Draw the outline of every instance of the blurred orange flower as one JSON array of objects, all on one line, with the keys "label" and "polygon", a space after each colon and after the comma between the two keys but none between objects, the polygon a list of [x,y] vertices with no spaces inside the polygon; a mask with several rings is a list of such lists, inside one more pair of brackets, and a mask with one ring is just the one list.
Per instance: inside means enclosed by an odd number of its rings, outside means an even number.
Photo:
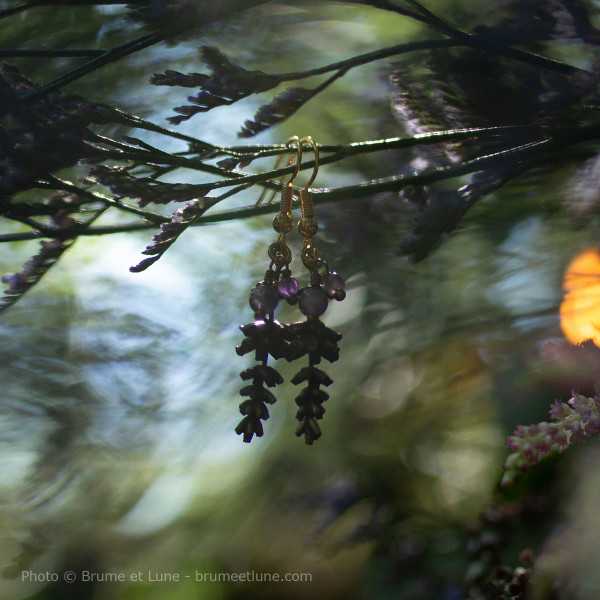
[{"label": "blurred orange flower", "polygon": [[560,310],[561,327],[567,340],[573,344],[578,344],[591,339],[596,345],[600,347],[600,253],[598,248],[590,248],[577,255],[568,266],[563,283],[565,294]]}]

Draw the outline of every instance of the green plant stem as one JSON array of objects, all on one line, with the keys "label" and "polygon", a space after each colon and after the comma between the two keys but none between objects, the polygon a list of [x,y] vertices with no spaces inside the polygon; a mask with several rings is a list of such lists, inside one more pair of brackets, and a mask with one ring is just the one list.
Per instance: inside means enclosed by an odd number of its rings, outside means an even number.
[{"label": "green plant stem", "polygon": [[162,41],[164,38],[164,33],[153,33],[123,44],[122,44],[104,52],[98,56],[50,82],[20,96],[21,101],[26,102],[30,102],[41,97],[48,93],[53,92],[95,70],[126,56]]},{"label": "green plant stem", "polygon": [[153,123],[142,118],[128,113],[119,109],[114,109],[118,116],[129,125],[136,128],[157,133],[186,142],[192,145],[200,147],[206,151],[217,152],[222,148],[190,136],[161,126]]},{"label": "green plant stem", "polygon": [[104,50],[85,49],[61,50],[20,50],[0,49],[0,58],[30,57],[53,58],[86,57],[95,57],[104,55],[106,51]]},{"label": "green plant stem", "polygon": [[[535,160],[553,150],[596,139],[600,134],[600,124],[594,124],[575,128],[563,128],[552,137],[547,137],[470,160],[458,165],[449,165],[404,176],[393,176],[342,188],[313,190],[315,201],[320,203],[346,201],[386,191],[398,191],[409,185],[419,186],[472,173],[511,162],[519,162]],[[436,143],[460,139],[474,135],[495,135],[511,132],[531,132],[532,128],[514,127],[498,127],[454,130],[424,134],[410,138],[395,138],[350,144],[346,146],[324,146],[319,149],[335,150],[333,155],[321,159],[320,164],[334,162],[342,158],[362,153],[414,146],[423,143]],[[100,235],[155,228],[158,223],[168,221],[166,217],[125,205],[118,201],[79,188],[69,183],[54,178],[54,188],[85,195],[90,200],[109,204],[145,217],[146,222],[104,227],[91,228],[77,235]],[[197,185],[203,196],[208,190],[232,186],[236,187],[215,199],[213,206],[219,201],[255,183],[289,174],[295,169],[291,166],[264,173],[244,176],[238,174],[229,180]],[[244,207],[200,217],[195,225],[200,225],[253,217],[276,212],[279,208],[274,205]],[[0,236],[0,242],[19,241],[42,237],[38,232],[25,232]],[[288,151],[282,145],[263,151],[267,153],[279,153]],[[303,164],[303,169],[313,169],[314,160]],[[281,187],[277,183],[271,182],[273,188]]]},{"label": "green plant stem", "polygon": [[[359,185],[342,188],[313,190],[315,203],[337,202],[355,199],[386,191],[397,191],[409,185],[423,185],[480,171],[505,161],[509,158],[513,160],[525,160],[539,154],[541,149],[550,144],[552,140],[545,139],[508,150],[477,158],[459,165],[441,167],[405,176],[399,176],[370,181]],[[207,224],[253,217],[277,212],[279,207],[272,204],[259,206],[248,206],[201,217],[196,221],[195,225]],[[156,228],[156,223],[145,222],[94,228],[83,231],[77,235],[101,235]],[[9,234],[0,237],[0,242],[17,241],[39,237],[31,234]],[[244,184],[215,199],[212,205],[250,185],[247,177]],[[57,237],[56,231],[52,230],[52,237]]]},{"label": "green plant stem", "polygon": [[35,7],[40,3],[33,1],[27,3],[6,9],[0,11],[0,18],[8,17],[13,15]]},{"label": "green plant stem", "polygon": [[[332,152],[330,156],[322,157],[320,163],[324,165],[334,163],[349,157],[381,151],[410,148],[416,146],[463,141],[467,139],[497,137],[513,134],[539,134],[541,128],[530,126],[507,126],[501,127],[460,129],[418,134],[409,138],[400,137],[352,143],[347,145],[318,145],[319,152]],[[233,172],[207,163],[197,158],[189,158],[164,152],[143,142],[143,149],[101,136],[95,136],[100,143],[113,146],[122,152],[114,152],[101,148],[93,147],[108,158],[132,160],[154,165],[158,164],[184,168],[225,176],[229,178],[229,183],[205,184],[209,186],[220,187],[224,185],[235,185],[236,181],[244,177],[253,177],[251,183],[258,183],[292,173],[296,167],[289,166],[259,174],[246,176],[242,173]],[[215,148],[211,159],[223,155],[230,156],[234,153],[241,162],[288,153],[290,149],[285,145],[274,146],[239,146],[227,148]],[[312,169],[315,163],[303,163],[300,170]],[[313,152],[312,148],[306,147],[305,152]]]},{"label": "green plant stem", "polygon": [[[408,148],[423,145],[463,141],[467,139],[497,137],[513,134],[534,134],[540,131],[540,127],[530,126],[496,126],[490,127],[457,129],[423,133],[408,138],[398,137],[352,143],[345,145],[337,145],[317,144],[319,151],[333,153],[338,159],[372,152]],[[285,153],[289,153],[289,148],[284,144],[278,145],[269,145],[234,146],[222,148],[227,154],[232,153],[239,155],[240,159],[245,160],[275,156]],[[313,152],[312,147],[308,146],[303,148],[303,152]],[[336,162],[332,157],[322,159],[331,162]],[[288,172],[292,173],[293,167],[289,167]]]},{"label": "green plant stem", "polygon": [[400,44],[353,57],[348,59],[306,71],[286,73],[274,75],[284,81],[292,81],[311,77],[342,69],[349,69],[394,56],[416,51],[456,47],[467,47],[484,51],[493,54],[501,55],[535,66],[567,74],[572,74],[578,72],[589,72],[584,69],[541,56],[537,54],[521,50],[486,40],[480,36],[461,33],[460,37],[438,40],[425,40]]},{"label": "green plant stem", "polygon": [[[400,44],[367,53],[321,67],[305,71],[279,74],[274,76],[279,78],[283,81],[297,80],[323,74],[341,69],[348,69],[363,65],[374,61],[416,51],[455,47],[468,47],[503,56],[538,67],[547,69],[566,74],[573,74],[577,72],[588,72],[587,70],[533,53],[490,41],[478,35],[468,34],[446,23],[425,9],[424,10],[435,18],[426,20],[426,24],[431,25],[441,33],[450,37],[450,39],[434,40],[425,40]],[[400,13],[415,19],[416,14]]]},{"label": "green plant stem", "polygon": [[117,208],[123,211],[132,213],[145,219],[155,224],[159,224],[169,219],[162,215],[128,205],[117,199],[111,198],[102,194],[81,188],[67,181],[52,176],[48,178],[48,186],[43,186],[55,190],[73,193],[81,197],[85,198],[87,202],[97,202]]}]

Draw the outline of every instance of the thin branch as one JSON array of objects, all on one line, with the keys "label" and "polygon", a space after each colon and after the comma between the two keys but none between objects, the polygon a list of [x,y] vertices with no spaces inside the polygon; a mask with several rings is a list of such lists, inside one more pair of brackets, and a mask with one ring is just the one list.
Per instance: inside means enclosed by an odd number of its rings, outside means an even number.
[{"label": "thin branch", "polygon": [[[321,164],[326,164],[347,157],[372,152],[408,148],[421,145],[436,144],[446,142],[456,142],[474,138],[500,137],[507,134],[532,133],[540,131],[539,127],[531,126],[511,125],[509,126],[501,126],[447,130],[417,134],[410,138],[399,137],[350,143],[346,145],[337,145],[317,144],[319,151],[334,153],[337,158],[328,157],[321,160]],[[278,145],[263,145],[231,146],[220,149],[228,154],[232,153],[240,155],[241,160],[254,160],[260,158],[275,156],[284,153],[289,153],[289,147],[284,144]],[[302,152],[313,152],[312,148],[307,146]],[[295,167],[288,167],[288,173],[292,172]]]},{"label": "thin branch", "polygon": [[478,49],[495,55],[499,55],[538,67],[555,71],[567,75],[571,75],[577,73],[591,73],[591,71],[552,59],[533,53],[518,49],[488,40],[478,35],[465,34],[466,37],[461,37],[463,45],[474,49]]},{"label": "thin branch", "polygon": [[30,102],[50,92],[55,91],[93,71],[126,56],[162,41],[165,34],[156,32],[139,38],[130,42],[125,43],[105,51],[100,55],[48,83],[20,96],[20,99],[24,102]]},{"label": "thin branch", "polygon": [[85,57],[95,57],[103,55],[108,51],[104,50],[84,49],[62,50],[20,50],[0,49],[0,58],[31,57],[54,58]]},{"label": "thin branch", "polygon": [[[537,154],[542,147],[549,146],[554,149],[597,139],[600,135],[600,123],[578,127],[567,127],[555,132],[554,136],[536,140],[464,162],[458,165],[450,165],[407,176],[395,176],[367,182],[348,188],[341,188],[333,190],[314,190],[315,198],[327,196],[333,199],[350,192],[352,198],[361,197],[368,193],[398,190],[407,185],[422,185],[432,182],[478,171],[506,158],[517,159],[525,158],[530,154]],[[417,138],[426,143],[435,143],[439,141],[448,141],[448,137],[444,139],[444,135],[470,134],[474,131],[493,130],[493,127],[476,130],[462,130],[417,136],[405,139],[397,138],[353,145],[354,154],[360,154],[363,150],[367,152],[395,147],[407,147],[418,145]],[[231,181],[217,181],[201,185],[207,190],[217,189],[233,185],[259,182],[267,177],[275,179],[290,174],[295,170],[295,166],[288,166],[266,173],[244,176]],[[339,161],[341,156],[335,154],[320,159],[321,165]],[[301,170],[313,169],[315,165],[314,161],[302,162]]]},{"label": "thin branch", "polygon": [[197,158],[188,158],[184,156],[165,152],[140,140],[136,140],[139,145],[138,147],[126,144],[101,136],[96,136],[97,140],[102,143],[113,146],[119,150],[117,151],[93,146],[95,151],[99,152],[104,158],[110,158],[120,160],[130,160],[149,165],[167,165],[180,168],[185,168],[213,174],[232,177],[237,177],[241,175],[231,172],[217,166],[208,164]]},{"label": "thin branch", "polygon": [[342,69],[348,69],[363,65],[374,61],[414,51],[461,46],[462,42],[455,40],[442,39],[444,40],[425,40],[400,44],[373,51],[327,65],[305,71],[277,74],[273,76],[285,81],[290,81],[302,79],[324,74]]},{"label": "thin branch", "polygon": [[[527,153],[550,140],[542,140],[525,145],[477,158],[460,165],[452,165],[401,177],[395,177],[365,182],[359,185],[335,190],[318,190],[314,192],[316,201],[327,202],[360,197],[379,191],[393,191],[409,185],[421,185],[478,171],[489,166],[493,162],[504,159],[508,156],[515,159],[519,153]],[[319,146],[320,151],[333,151],[332,155],[322,158],[320,164],[333,163],[348,157],[366,153],[460,140],[484,136],[497,136],[505,134],[536,131],[536,128],[515,126],[478,128],[427,133],[408,138],[394,138],[349,144],[345,146]],[[76,233],[80,235],[98,235],[150,229],[170,220],[165,216],[125,204],[121,201],[79,187],[69,182],[50,175],[46,181],[38,182],[38,187],[72,192],[90,202],[96,202],[115,207],[144,218],[145,222],[93,228]],[[227,173],[230,179],[209,184],[198,184],[199,191],[206,192],[208,188],[236,186],[216,199],[213,205],[255,183],[260,183],[272,189],[280,189],[280,184],[272,180],[291,173],[295,168],[291,166],[259,174],[249,175]],[[251,217],[276,212],[276,206],[250,206],[201,217],[196,224],[205,224]],[[0,235],[0,243],[36,239],[40,237],[56,237],[60,235],[60,231],[37,224],[26,223],[37,231]],[[288,152],[288,147],[278,146],[261,146],[261,157]],[[196,169],[201,163],[188,158],[181,162],[178,158],[177,165]],[[309,161],[302,164],[302,169],[312,169],[315,161]],[[148,151],[141,150],[136,155],[137,159]],[[254,151],[256,147],[239,147]],[[593,137],[593,132],[583,137]]]},{"label": "thin branch", "polygon": [[[400,137],[352,143],[347,145],[332,145],[318,144],[319,152],[330,152],[334,155],[321,158],[321,164],[330,164],[351,156],[386,150],[411,148],[416,146],[455,142],[480,138],[499,137],[512,134],[539,134],[541,128],[533,126],[498,126],[490,127],[458,129],[424,133],[407,138]],[[97,135],[96,139],[101,143],[114,146],[124,152],[111,154],[106,150],[95,147],[96,150],[104,150],[106,156],[112,158],[126,158],[146,163],[153,163],[167,164],[171,166],[203,171],[238,179],[244,177],[243,173],[232,172],[206,163],[196,158],[188,158],[182,155],[175,155],[164,152],[148,144],[142,143],[149,150],[141,150],[137,147]],[[222,156],[234,156],[242,162],[247,162],[262,158],[277,156],[289,152],[289,148],[284,143],[275,145],[260,145],[221,147],[212,146],[211,158]],[[270,171],[254,176],[260,178],[256,182],[273,178],[292,173],[296,167],[288,166],[275,171]],[[312,162],[301,165],[302,170],[312,168]],[[305,152],[312,152],[312,148],[306,147]]]},{"label": "thin branch", "polygon": [[22,5],[6,9],[0,11],[0,19],[14,15],[24,11],[38,6],[39,2],[35,1],[31,1]]},{"label": "thin branch", "polygon": [[44,236],[38,232],[20,232],[22,233],[0,234],[0,243],[10,242],[14,242],[27,241],[38,239],[42,239],[46,236]]},{"label": "thin branch", "polygon": [[[319,75],[347,67],[352,68],[386,58],[420,50],[433,50],[437,48],[467,47],[503,56],[538,67],[570,75],[577,72],[588,72],[587,70],[543,56],[487,40],[481,36],[466,33],[446,23],[422,6],[423,10],[437,19],[438,24],[444,23],[435,28],[444,34],[450,36],[450,40],[426,40],[415,42],[410,42],[359,55],[342,61],[307,71],[302,71],[294,73],[283,73],[274,76],[282,78],[282,81],[290,81]],[[432,25],[433,19],[425,21],[428,25]],[[390,5],[389,1],[382,4]],[[393,7],[385,10],[395,10]],[[378,8],[384,8],[374,4]],[[408,14],[404,12],[400,14]]]},{"label": "thin branch", "polygon": [[[600,134],[600,125],[595,124],[573,129],[566,129],[553,138],[546,138],[516,147],[475,158],[458,165],[449,165],[402,176],[397,176],[364,182],[360,184],[343,188],[313,190],[315,202],[324,203],[345,201],[368,196],[384,191],[398,191],[410,185],[420,186],[461,176],[504,164],[508,161],[518,163],[539,159],[543,155],[548,156],[549,151],[598,138]],[[275,205],[256,206],[252,205],[200,217],[194,226],[254,217],[277,212],[279,208]],[[237,193],[263,177],[275,178],[292,172],[294,167],[275,170],[271,172],[239,178],[233,181],[215,182],[215,187],[237,186],[215,199],[212,205]],[[152,223],[147,221],[112,226],[89,228],[77,231],[77,235],[100,235],[154,229],[158,223]],[[371,150],[389,149],[390,144],[414,144],[414,138],[406,139],[380,140],[367,143],[353,144],[348,147],[333,146],[329,148],[346,150],[349,154],[361,152],[363,146],[371,145]],[[432,134],[423,134],[428,142],[437,136],[439,141],[450,139],[446,136],[484,132],[513,128],[483,128],[472,130],[462,130]],[[0,243],[38,239],[44,236],[37,232],[23,232],[0,235]],[[105,197],[77,188],[69,190],[82,193],[97,201],[106,201]],[[312,169],[314,165],[313,161],[303,164],[303,168]],[[322,163],[334,157],[327,157],[321,160]],[[53,231],[51,237],[56,237],[57,232]],[[160,216],[162,222],[168,219]]]},{"label": "thin branch", "polygon": [[455,165],[442,166],[404,176],[395,176],[373,180],[356,185],[343,188],[314,190],[313,196],[316,203],[325,199],[332,201],[357,199],[369,195],[390,191],[398,191],[409,185],[420,186],[477,172],[490,167],[505,163],[508,158],[513,161],[531,159],[552,144],[553,139],[544,139],[517,147],[483,156]]},{"label": "thin branch", "polygon": [[284,81],[289,81],[301,79],[323,74],[344,68],[348,69],[363,65],[378,60],[416,51],[455,47],[468,47],[485,51],[489,53],[501,55],[535,66],[567,74],[572,74],[576,72],[590,72],[585,69],[571,65],[530,52],[517,49],[494,42],[490,42],[481,36],[462,33],[453,39],[433,40],[425,40],[400,44],[356,56],[352,58],[302,72],[293,72],[274,75]]},{"label": "thin branch", "polygon": [[[397,176],[364,182],[358,185],[341,188],[313,190],[314,201],[320,203],[337,202],[355,199],[386,191],[397,191],[410,185],[424,185],[438,181],[455,178],[505,163],[509,158],[512,162],[530,160],[541,154],[543,150],[552,145],[555,141],[551,139],[543,139],[508,150],[486,155],[458,165],[451,165],[423,171],[404,176]],[[233,209],[200,217],[193,225],[200,225],[249,218],[277,212],[280,208],[275,205],[256,205]],[[77,232],[78,235],[100,235],[152,229],[157,225],[148,222],[91,228]],[[0,236],[0,242],[17,241],[36,239],[39,235],[32,233],[19,233]],[[245,183],[215,199],[213,206],[219,201],[236,193],[250,184],[247,177]],[[49,237],[57,237],[55,233]]]},{"label": "thin branch", "polygon": [[453,37],[460,37],[466,35],[465,33],[443,20],[425,7],[416,0],[406,0],[404,1],[410,4],[427,19],[428,24],[442,32]]},{"label": "thin branch", "polygon": [[198,147],[202,148],[206,151],[220,151],[221,147],[209,143],[194,137],[160,126],[135,115],[132,115],[119,109],[114,109],[117,114],[132,127],[165,135],[169,137],[181,140]]},{"label": "thin branch", "polygon": [[54,176],[48,176],[46,182],[38,182],[37,187],[51,189],[73,193],[83,198],[88,202],[96,202],[115,207],[121,210],[140,216],[154,224],[157,225],[169,220],[162,215],[128,205],[117,199],[114,199],[104,195],[81,188],[69,182]]},{"label": "thin branch", "polygon": [[349,3],[364,4],[387,11],[395,12],[426,24],[430,24],[429,20],[424,16],[418,13],[413,12],[407,9],[399,7],[397,4],[389,0],[345,0]]},{"label": "thin branch", "polygon": [[[197,185],[200,196],[212,190],[240,184],[258,183],[267,179],[275,179],[290,174],[297,168],[293,165],[284,167],[269,172],[242,176],[234,179],[215,181]],[[480,169],[470,169],[479,160],[487,159],[491,157],[497,158],[515,152],[519,152],[528,147],[549,142],[545,139],[533,142],[514,148],[507,149],[489,156],[481,157],[468,161],[464,162],[459,165],[451,165],[447,167],[440,167],[434,170],[436,172],[440,169],[457,169],[465,167],[472,170],[468,170],[465,172],[472,172]],[[319,159],[320,165],[323,165],[339,161],[341,157],[334,155]],[[367,182],[357,187],[360,187],[377,183],[381,183],[384,181],[394,182],[399,180],[399,176],[395,176],[389,178]],[[301,170],[313,169],[315,165],[314,161],[302,162]],[[373,148],[365,148],[365,152],[373,151]],[[361,153],[358,147],[355,153],[357,154]],[[336,190],[331,190],[326,193],[332,193]],[[281,189],[280,185],[277,189]]]},{"label": "thin branch", "polygon": [[[470,35],[457,30],[456,36],[448,40],[429,40],[400,44],[306,71],[275,74],[262,74],[270,83],[266,89],[270,89],[283,82],[297,80],[334,72],[334,75],[313,90],[296,89],[296,94],[287,97],[286,92],[292,92],[294,88],[285,91],[271,102],[260,107],[253,120],[247,120],[238,137],[252,137],[290,117],[309,101],[353,68],[378,60],[419,50],[429,50],[453,47],[465,47],[507,57],[540,68],[547,69],[567,75],[589,71],[532,53],[489,41],[479,36]],[[208,112],[217,106],[231,105],[256,93],[258,88],[247,88],[243,92],[238,90],[225,92],[225,88],[219,93],[200,84],[202,92],[198,96],[187,98],[193,104],[176,107],[174,111],[181,114],[168,119],[176,123],[186,120],[198,113]],[[169,83],[156,83],[160,85],[181,85],[168,78]],[[210,97],[213,101],[207,102],[204,96]]]}]

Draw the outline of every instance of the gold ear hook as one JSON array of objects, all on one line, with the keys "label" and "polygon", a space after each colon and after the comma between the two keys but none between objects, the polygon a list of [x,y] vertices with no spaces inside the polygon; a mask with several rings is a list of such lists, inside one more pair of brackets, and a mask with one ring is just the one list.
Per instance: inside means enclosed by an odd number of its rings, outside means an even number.
[{"label": "gold ear hook", "polygon": [[302,146],[306,141],[312,146],[314,153],[314,160],[315,164],[312,175],[306,184],[303,190],[307,190],[316,178],[319,168],[319,151],[317,146],[312,137],[308,136],[299,141]]},{"label": "gold ear hook", "polygon": [[[296,163],[296,167],[290,179],[286,184],[285,187],[291,187],[291,185],[299,173],[301,165],[302,153],[302,147],[300,142],[298,136],[292,136],[286,143],[286,147],[289,147],[291,143],[296,143],[296,150],[292,152],[288,161],[288,167],[292,164],[295,155],[297,155]],[[263,189],[259,198],[255,204],[257,206],[261,205],[268,191],[267,187]],[[277,170],[280,166],[285,153],[278,156],[273,170]],[[277,190],[272,190],[269,199],[265,204],[270,205],[273,201],[277,193]],[[280,185],[284,181],[282,176],[279,180]]]},{"label": "gold ear hook", "polygon": [[[295,143],[297,155],[296,160],[296,167],[289,181],[287,182],[286,187],[290,187],[298,175],[300,171],[302,159],[302,141],[299,140],[298,136],[294,136],[287,140],[286,146],[290,147],[291,143]],[[290,163],[293,158],[293,154],[290,159]]]},{"label": "gold ear hook", "polygon": [[[314,211],[312,193],[307,190],[315,179],[319,168],[319,152],[316,144],[310,136],[300,140],[300,146],[306,142],[310,143],[314,152],[314,159],[315,165],[311,176],[304,188],[300,192],[300,196],[302,212],[302,226],[299,225],[299,232],[309,238],[317,232],[318,226],[316,220],[314,220]],[[310,225],[308,222],[310,219]]]},{"label": "gold ear hook", "polygon": [[[292,259],[291,252],[286,244],[285,237],[294,227],[294,223],[291,215],[293,200],[294,189],[292,184],[301,169],[302,145],[297,136],[294,136],[287,141],[286,146],[288,147],[295,143],[297,150],[296,166],[290,179],[281,190],[280,211],[275,216],[273,220],[273,227],[276,232],[280,234],[278,241],[271,245],[269,249],[269,255],[273,262],[277,267],[277,274],[283,268],[287,268]],[[290,159],[290,165],[294,155],[294,151]]]}]

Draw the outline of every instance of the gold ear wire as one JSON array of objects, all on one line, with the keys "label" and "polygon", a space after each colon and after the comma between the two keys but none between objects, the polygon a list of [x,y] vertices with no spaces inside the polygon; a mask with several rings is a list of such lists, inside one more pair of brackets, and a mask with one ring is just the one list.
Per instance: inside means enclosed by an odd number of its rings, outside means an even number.
[{"label": "gold ear wire", "polygon": [[317,146],[312,137],[308,136],[299,141],[302,146],[306,141],[312,146],[314,153],[314,159],[315,165],[313,169],[313,173],[303,189],[307,191],[310,186],[316,178],[319,168],[319,151]]},{"label": "gold ear wire", "polygon": [[[286,143],[286,147],[289,147],[292,143],[296,143],[296,150],[291,153],[288,162],[288,166],[290,166],[294,160],[294,156],[296,156],[296,167],[289,181],[285,185],[284,189],[290,187],[298,175],[301,167],[302,153],[302,146],[298,136],[292,136]],[[264,188],[254,206],[260,206],[268,192],[267,188]],[[274,170],[277,170],[280,166],[285,153],[279,155],[274,166]],[[272,190],[269,198],[265,205],[270,205],[273,201],[277,193],[277,190]],[[283,177],[282,176],[279,180],[280,185],[283,181]]]},{"label": "gold ear wire", "polygon": [[301,252],[301,258],[304,265],[308,268],[311,273],[311,284],[318,284],[320,281],[318,270],[322,263],[319,253],[315,247],[312,238],[318,232],[318,224],[314,216],[313,194],[308,189],[316,177],[319,167],[319,152],[316,144],[310,136],[300,141],[301,146],[306,142],[310,143],[314,151],[315,159],[315,165],[311,176],[304,188],[300,190],[300,196],[302,213],[302,217],[297,225],[299,233],[305,237]]},{"label": "gold ear wire", "polygon": [[[294,136],[287,140],[286,146],[290,147],[289,146],[293,143],[295,143],[297,156],[296,159],[296,167],[289,181],[287,182],[286,187],[291,187],[291,185],[298,175],[300,171],[301,167],[302,157],[302,141],[299,140],[298,136]],[[293,154],[290,160],[290,164],[293,157]]]},{"label": "gold ear wire", "polygon": [[[312,193],[307,190],[315,179],[319,169],[319,152],[316,144],[310,136],[300,140],[300,146],[306,142],[310,143],[314,152],[314,160],[315,164],[312,175],[305,185],[304,189],[300,191],[300,196],[302,212],[302,226],[299,230],[301,234],[309,238],[317,232],[318,227],[314,218],[314,211]],[[308,219],[312,222],[310,224],[306,223]]]},{"label": "gold ear wire", "polygon": [[271,245],[269,249],[269,255],[275,264],[280,269],[290,263],[291,259],[291,253],[286,244],[285,237],[294,227],[294,223],[291,215],[293,200],[294,189],[292,185],[300,170],[302,157],[302,144],[296,135],[287,141],[286,147],[295,144],[296,148],[296,166],[291,177],[281,191],[280,210],[275,216],[273,220],[273,228],[280,236],[277,242]]}]

